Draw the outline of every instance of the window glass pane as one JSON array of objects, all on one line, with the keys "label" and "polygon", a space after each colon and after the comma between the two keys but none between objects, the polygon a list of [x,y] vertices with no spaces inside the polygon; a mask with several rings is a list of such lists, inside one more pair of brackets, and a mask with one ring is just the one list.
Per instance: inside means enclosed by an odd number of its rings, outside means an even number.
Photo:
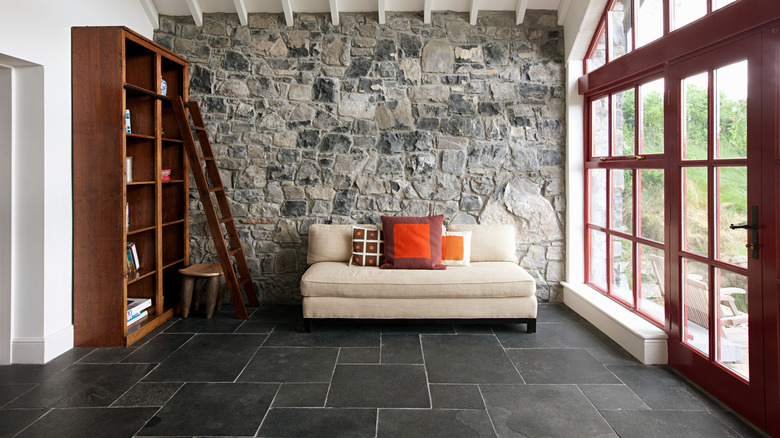
[{"label": "window glass pane", "polygon": [[686,343],[705,355],[709,356],[709,309],[708,270],[705,264],[687,259],[683,259],[683,288],[684,316],[683,320],[684,326],[684,339]]},{"label": "window glass pane", "polygon": [[738,0],[713,0],[713,10],[715,10],[725,6],[733,3],[737,1]]},{"label": "window glass pane", "polygon": [[632,50],[632,17],[631,4],[632,0],[617,0],[611,12],[609,12],[611,21],[611,27],[610,31],[612,52],[610,60],[616,59]]},{"label": "window glass pane", "polygon": [[750,238],[750,231],[743,229],[731,230],[729,224],[743,224],[748,222],[747,188],[747,167],[743,166],[736,167],[724,167],[716,168],[716,178],[717,184],[715,192],[717,197],[715,205],[719,230],[716,234],[718,238],[718,258],[724,262],[747,267],[748,248],[746,246]]},{"label": "window glass pane", "polygon": [[703,256],[708,256],[708,200],[707,171],[706,167],[683,168],[683,218],[682,216],[684,234],[683,241],[683,249]]},{"label": "window glass pane", "polygon": [[588,63],[588,72],[592,71],[606,64],[606,32],[602,32],[595,49],[594,53],[590,59]]},{"label": "window glass pane", "polygon": [[633,233],[633,171],[629,169],[627,170],[617,169],[612,171],[612,223],[610,228],[616,230],[631,234]]},{"label": "window glass pane", "polygon": [[592,126],[592,141],[593,149],[592,154],[594,157],[599,156],[607,156],[609,149],[609,113],[608,98],[606,97],[592,102],[591,122]]},{"label": "window glass pane", "polygon": [[747,82],[748,68],[747,61],[743,61],[715,70],[719,116],[717,158],[747,158]]},{"label": "window glass pane", "polygon": [[746,276],[722,270],[716,268],[715,272],[718,283],[718,288],[720,303],[718,307],[719,335],[716,341],[716,358],[721,364],[745,378],[749,379],[749,356],[748,309],[747,305],[748,295],[748,282]]},{"label": "window glass pane", "polygon": [[635,90],[631,89],[613,95],[614,113],[615,131],[613,137],[614,144],[613,155],[635,155],[635,127],[636,123],[635,108]]},{"label": "window glass pane", "polygon": [[633,293],[633,246],[631,241],[614,237],[612,239],[612,272],[614,273],[613,280],[610,291],[610,294],[632,306],[634,302]]},{"label": "window glass pane", "polygon": [[636,47],[642,46],[659,38],[663,35],[663,0],[645,0],[638,3],[636,30]]},{"label": "window glass pane", "polygon": [[606,291],[607,287],[606,274],[607,269],[606,240],[606,234],[595,230],[590,230],[589,255],[589,277],[590,283]]},{"label": "window glass pane", "polygon": [[660,79],[640,86],[641,128],[640,136],[641,140],[641,147],[640,154],[655,154],[664,152],[664,104],[663,100],[664,90],[664,80]]},{"label": "window glass pane", "polygon": [[607,224],[606,218],[607,214],[606,197],[606,169],[593,169],[588,171],[590,190],[590,206],[588,223],[606,228]]},{"label": "window glass pane", "polygon": [[664,192],[664,169],[640,169],[638,172],[640,183],[640,216],[640,221],[639,226],[642,228],[638,234],[645,238],[660,242],[664,242],[664,207],[665,203]]},{"label": "window glass pane", "polygon": [[683,159],[707,159],[708,143],[708,75],[706,72],[701,74],[684,79],[683,82],[684,103],[685,113],[683,122],[684,132]]},{"label": "window glass pane", "polygon": [[706,15],[707,11],[707,0],[674,0],[674,29],[678,29]]},{"label": "window glass pane", "polygon": [[654,320],[660,323],[664,323],[664,311],[665,303],[664,299],[665,291],[665,281],[664,276],[665,270],[663,250],[644,245],[638,245],[640,264],[640,269],[639,290],[637,307]]}]

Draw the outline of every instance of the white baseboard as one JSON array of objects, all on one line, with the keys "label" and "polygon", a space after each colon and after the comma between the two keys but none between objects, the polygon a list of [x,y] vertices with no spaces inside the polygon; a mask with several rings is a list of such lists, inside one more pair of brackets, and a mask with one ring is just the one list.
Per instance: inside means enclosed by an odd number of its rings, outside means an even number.
[{"label": "white baseboard", "polygon": [[15,338],[12,342],[12,363],[37,364],[43,364],[73,348],[74,342],[73,325],[69,325],[57,332],[44,338]]},{"label": "white baseboard", "polygon": [[663,329],[656,326],[586,285],[578,285],[562,282],[564,289],[564,304],[579,314],[608,336],[644,364],[667,364],[668,360],[667,351],[667,336]]}]

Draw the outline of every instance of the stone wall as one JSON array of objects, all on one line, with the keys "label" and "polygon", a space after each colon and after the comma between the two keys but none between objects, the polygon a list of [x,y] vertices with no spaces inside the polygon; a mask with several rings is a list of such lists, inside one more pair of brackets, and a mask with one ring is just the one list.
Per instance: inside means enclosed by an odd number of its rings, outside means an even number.
[{"label": "stone wall", "polygon": [[[563,32],[553,11],[529,11],[523,25],[516,25],[514,13],[480,12],[477,26],[470,26],[467,13],[433,13],[431,24],[423,24],[421,14],[387,13],[387,25],[379,25],[375,14],[341,14],[339,27],[332,25],[327,14],[296,14],[294,27],[286,28],[282,15],[252,14],[247,27],[239,24],[235,14],[205,14],[203,27],[196,27],[190,17],[161,17],[155,40],[191,61],[190,96],[201,104],[253,276],[265,301],[299,301],[299,279],[306,267],[307,233],[311,223],[377,223],[382,215],[445,215],[445,223],[510,223],[517,228],[519,262],[537,279],[539,299],[557,299],[564,274],[564,95]],[[216,257],[194,185],[191,201],[191,257],[193,263]]]}]

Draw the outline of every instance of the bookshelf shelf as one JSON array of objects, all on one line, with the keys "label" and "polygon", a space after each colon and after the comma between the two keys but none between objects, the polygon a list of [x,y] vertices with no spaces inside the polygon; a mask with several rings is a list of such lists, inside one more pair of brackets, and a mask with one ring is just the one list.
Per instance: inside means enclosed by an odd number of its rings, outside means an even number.
[{"label": "bookshelf shelf", "polygon": [[[72,32],[72,83],[73,111],[74,261],[73,265],[75,345],[82,347],[128,346],[171,317],[178,309],[181,282],[178,269],[186,266],[189,259],[189,178],[189,169],[178,129],[175,125],[170,98],[178,94],[187,100],[188,80],[188,61],[125,27],[73,27]],[[126,323],[127,297],[152,299],[146,318],[128,327]],[[127,272],[126,245],[134,243],[139,262],[138,270]],[[162,170],[170,171],[170,181],[163,181]],[[162,94],[161,79],[167,83],[167,94]],[[130,118],[130,133],[125,122],[127,110]]]}]

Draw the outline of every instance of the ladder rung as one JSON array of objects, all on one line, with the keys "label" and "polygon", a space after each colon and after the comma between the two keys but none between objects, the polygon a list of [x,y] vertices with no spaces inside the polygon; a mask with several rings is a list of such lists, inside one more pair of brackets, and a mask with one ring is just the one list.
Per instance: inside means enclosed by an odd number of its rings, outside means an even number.
[{"label": "ladder rung", "polygon": [[201,161],[215,161],[215,159],[216,158],[212,157],[201,156],[199,157]]},{"label": "ladder rung", "polygon": [[220,220],[220,223],[223,224],[234,221],[235,220],[231,217],[232,218],[224,218]]},{"label": "ladder rung", "polygon": [[200,131],[205,132],[206,130],[205,126],[198,126],[190,125],[190,128],[195,131]]},{"label": "ladder rung", "polygon": [[234,256],[236,254],[241,251],[241,248],[240,247],[230,250],[229,254],[230,256]]},{"label": "ladder rung", "polygon": [[247,284],[251,282],[251,277],[249,277],[242,279],[239,283],[239,287],[242,287]]},{"label": "ladder rung", "polygon": [[218,192],[226,190],[223,188],[225,187],[214,187],[209,189],[210,192]]}]

